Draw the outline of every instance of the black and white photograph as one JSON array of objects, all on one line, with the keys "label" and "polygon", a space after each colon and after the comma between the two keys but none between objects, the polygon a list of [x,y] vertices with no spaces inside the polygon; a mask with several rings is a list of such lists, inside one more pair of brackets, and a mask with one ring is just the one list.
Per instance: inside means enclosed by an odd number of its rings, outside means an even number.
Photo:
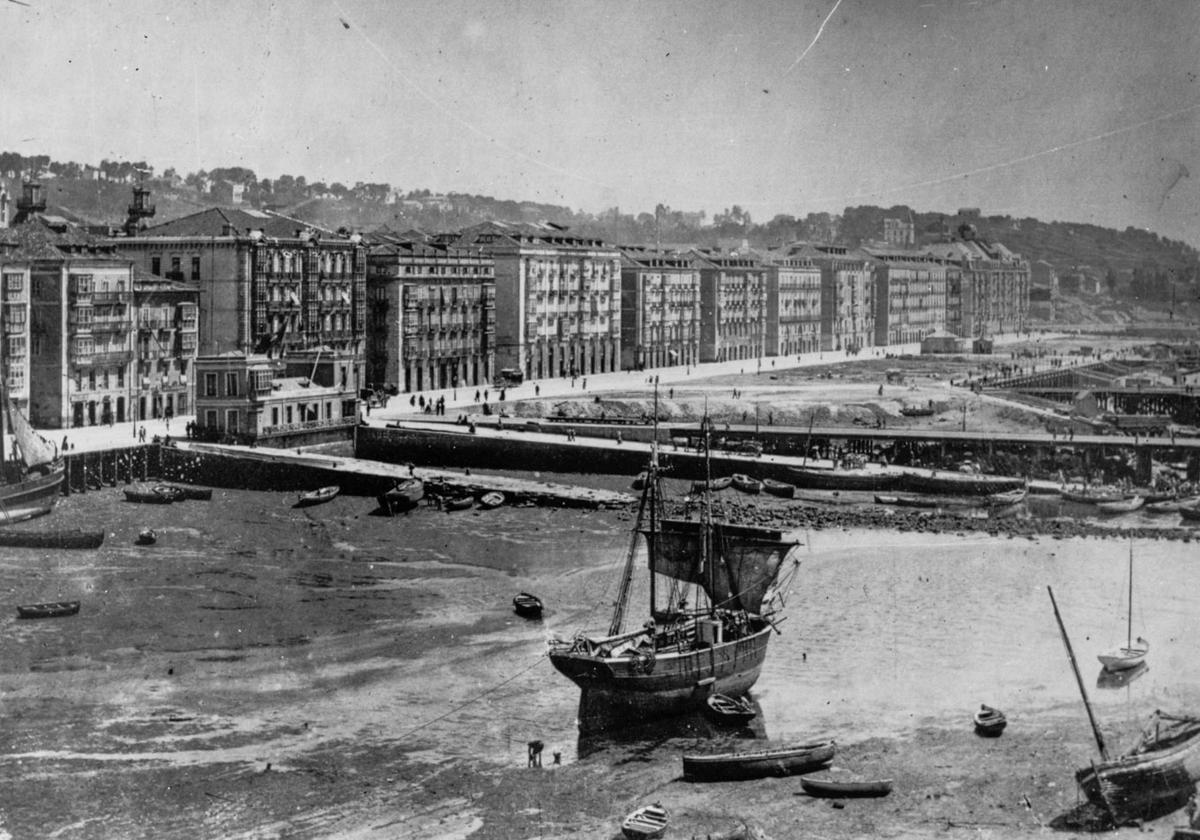
[{"label": "black and white photograph", "polygon": [[1200,5],[1192,0],[437,0],[0,0],[0,840],[368,840],[796,840],[1200,837],[1200,200]]}]

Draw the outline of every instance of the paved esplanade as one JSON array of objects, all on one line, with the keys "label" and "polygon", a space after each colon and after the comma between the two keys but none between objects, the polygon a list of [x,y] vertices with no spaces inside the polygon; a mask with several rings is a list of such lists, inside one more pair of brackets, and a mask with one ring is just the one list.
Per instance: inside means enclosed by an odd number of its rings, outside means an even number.
[{"label": "paved esplanade", "polygon": [[[764,376],[784,370],[885,357],[889,355],[920,354],[920,345],[911,344],[879,348],[870,348],[854,356],[835,351],[780,357],[754,359],[661,368],[642,371],[605,373],[571,378],[557,378],[526,382],[519,386],[506,388],[506,401],[535,398],[574,397],[608,391],[649,389],[649,377],[657,377],[659,385],[672,385],[719,375],[760,373]],[[119,423],[113,425],[41,430],[42,435],[60,447],[65,436],[74,451],[91,451],[127,446],[137,442],[139,429],[145,427],[146,442],[158,437],[186,438],[186,423],[196,420],[194,415],[179,415],[167,421],[161,418],[147,421]],[[478,406],[474,399],[475,391],[488,390],[488,403],[495,407],[500,389],[494,385],[420,392],[427,402],[444,398],[447,412]],[[374,425],[423,413],[409,403],[409,398],[417,394],[403,393],[390,398],[386,407],[372,409],[366,421]],[[997,338],[997,344],[1029,339],[1017,336]],[[1057,338],[1057,335],[1042,335],[1041,338]]]}]

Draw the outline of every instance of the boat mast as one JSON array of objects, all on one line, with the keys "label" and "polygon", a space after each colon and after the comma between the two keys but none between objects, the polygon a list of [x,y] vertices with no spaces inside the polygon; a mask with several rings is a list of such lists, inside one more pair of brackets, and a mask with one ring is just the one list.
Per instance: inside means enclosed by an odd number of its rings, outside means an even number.
[{"label": "boat mast", "polygon": [[1128,593],[1127,632],[1127,649],[1132,647],[1132,612],[1133,574],[1133,542],[1131,538],[1129,550]]},{"label": "boat mast", "polygon": [[[648,482],[644,488],[640,497],[638,512],[635,521],[622,578],[620,582],[608,635],[612,636],[619,635],[623,629],[625,610],[627,606],[632,582],[638,535],[648,497],[651,493],[652,482]],[[654,546],[653,535],[647,540],[650,554],[651,580],[653,581],[654,573],[653,568]]]},{"label": "boat mast", "polygon": [[1053,594],[1052,588],[1048,584],[1047,589],[1051,600],[1055,615],[1069,658],[1098,747],[1103,761],[1108,762],[1109,758],[1103,738],[1095,719],[1076,661],[1075,657]]},{"label": "boat mast", "polygon": [[[708,593],[715,593],[715,572],[713,568],[711,538],[711,463],[710,459],[711,439],[711,423],[706,411],[702,421],[703,429],[705,458],[704,483],[701,511],[701,571],[707,574],[709,584],[706,588]],[[713,610],[715,606],[710,595],[709,611]]]},{"label": "boat mast", "polygon": [[650,503],[650,535],[648,541],[648,556],[650,572],[649,604],[650,608],[650,618],[654,617],[656,606],[656,570],[658,486],[658,468],[657,449],[658,427],[658,390],[656,382],[654,386],[654,415],[650,462],[647,480],[648,495]]}]

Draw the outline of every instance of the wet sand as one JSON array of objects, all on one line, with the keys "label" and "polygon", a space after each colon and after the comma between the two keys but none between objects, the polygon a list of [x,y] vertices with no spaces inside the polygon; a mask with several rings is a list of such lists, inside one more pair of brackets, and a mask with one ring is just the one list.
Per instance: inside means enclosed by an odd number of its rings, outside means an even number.
[{"label": "wet sand", "polygon": [[[805,534],[800,575],[754,696],[762,712],[755,733],[778,743],[831,734],[841,745],[834,765],[850,773],[895,779],[893,795],[837,807],[802,795],[794,778],[701,786],[680,780],[682,751],[761,746],[764,742],[714,733],[698,720],[617,740],[579,743],[573,722],[578,693],[544,658],[546,638],[605,625],[628,538],[628,512],[525,509],[450,513],[424,509],[394,519],[372,516],[373,500],[345,496],[313,509],[292,509],[293,494],[217,490],[212,501],[148,507],[124,503],[118,488],[68,498],[35,528],[106,525],[107,543],[95,552],[6,551],[0,557],[0,625],[0,734],[0,837],[616,837],[620,818],[639,804],[660,800],[674,814],[670,837],[722,831],[748,819],[773,838],[891,836],[1003,837],[1028,835],[1078,803],[1072,772],[1096,754],[1043,587],[1054,584],[1081,658],[1122,634],[1126,542],[1099,539],[1023,540],[834,528]],[[1123,689],[1096,689],[1094,656],[1083,667],[1107,736],[1120,745],[1152,708],[1199,708],[1200,676],[1189,597],[1194,587],[1191,546],[1157,541],[1140,550],[1139,617],[1155,644],[1150,672]],[[77,597],[84,602],[78,617],[17,622],[12,604]],[[975,737],[969,715],[979,701],[1004,707],[1011,723],[1000,740]],[[535,590],[550,606],[542,623],[512,615],[511,596]],[[545,740],[544,768],[525,768],[525,741]],[[159,530],[157,546],[132,544],[143,526]]]}]

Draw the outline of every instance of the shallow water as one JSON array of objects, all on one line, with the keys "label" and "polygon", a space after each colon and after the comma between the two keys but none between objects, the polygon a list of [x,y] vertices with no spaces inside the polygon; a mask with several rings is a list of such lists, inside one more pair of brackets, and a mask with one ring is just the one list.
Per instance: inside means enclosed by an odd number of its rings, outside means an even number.
[{"label": "shallow water", "polygon": [[[98,821],[65,836],[113,836],[138,818],[127,802],[103,803],[110,785],[132,792],[152,814],[171,809],[170,798],[145,776],[147,768],[223,778],[261,770],[267,761],[282,771],[324,766],[333,753],[342,772],[372,773],[453,758],[523,765],[526,741],[538,738],[567,762],[577,760],[576,688],[553,670],[545,656],[547,638],[606,627],[632,524],[628,513],[536,509],[448,513],[423,508],[392,519],[372,515],[374,501],[344,496],[316,508],[293,510],[294,494],[217,491],[212,501],[148,507],[124,503],[116,489],[67,498],[39,527],[106,526],[109,538],[97,552],[6,551],[0,558],[0,689],[7,726],[0,732],[0,779],[24,794],[0,809],[0,828],[31,827],[49,811]],[[802,534],[801,563],[754,695],[762,713],[757,732],[779,741],[829,734],[845,742],[932,725],[963,725],[980,702],[1001,707],[1011,719],[1057,708],[1088,726],[1045,588],[1053,586],[1097,714],[1105,728],[1128,733],[1153,709],[1200,709],[1200,627],[1194,620],[1195,546],[1166,540],[1135,542],[1134,633],[1151,639],[1150,669],[1123,688],[1097,688],[1098,652],[1124,639],[1129,543],[1116,540],[995,539],[984,536],[823,530]],[[16,621],[11,604],[82,598],[80,615],[60,620]],[[514,616],[510,598],[521,589],[538,593],[549,607],[540,623]],[[132,545],[143,526],[159,530],[155,547]],[[647,749],[677,730],[647,732]]]}]

